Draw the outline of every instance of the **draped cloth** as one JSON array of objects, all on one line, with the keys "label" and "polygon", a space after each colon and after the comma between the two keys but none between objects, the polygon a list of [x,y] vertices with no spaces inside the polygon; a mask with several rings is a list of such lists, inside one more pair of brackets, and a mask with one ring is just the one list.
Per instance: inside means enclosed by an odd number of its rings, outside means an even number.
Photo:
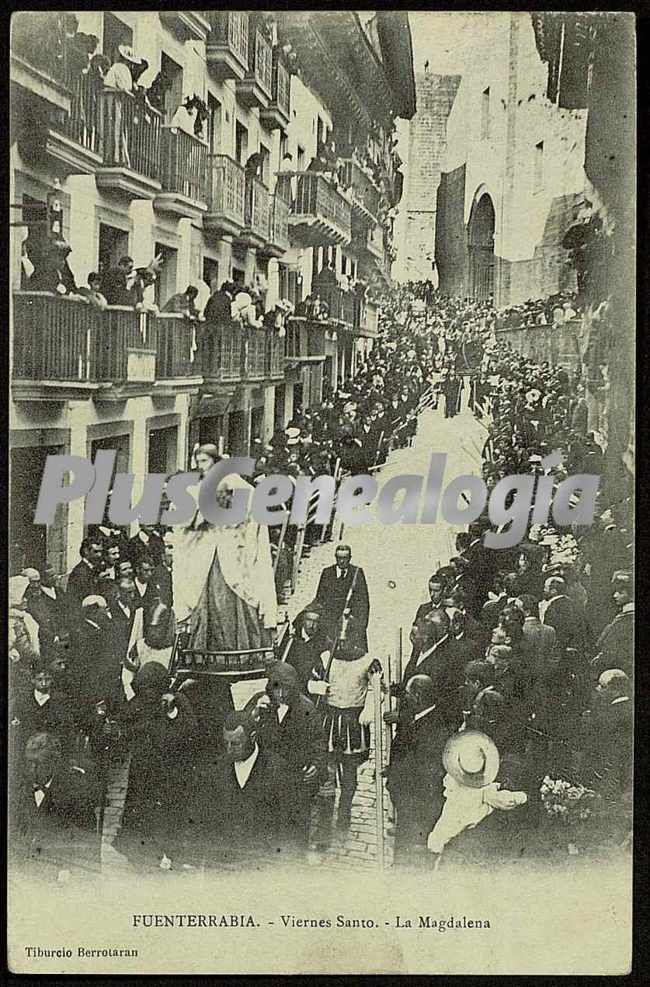
[{"label": "draped cloth", "polygon": [[[269,646],[271,642],[270,630],[277,625],[277,603],[268,528],[248,518],[241,524],[229,526],[210,524],[198,512],[191,526],[174,530],[174,554],[173,587],[176,617],[179,622],[191,618],[189,623],[191,646],[198,650],[219,651],[249,650]],[[222,481],[221,487],[252,491],[252,486],[233,473]],[[190,491],[198,504],[198,488]]]}]

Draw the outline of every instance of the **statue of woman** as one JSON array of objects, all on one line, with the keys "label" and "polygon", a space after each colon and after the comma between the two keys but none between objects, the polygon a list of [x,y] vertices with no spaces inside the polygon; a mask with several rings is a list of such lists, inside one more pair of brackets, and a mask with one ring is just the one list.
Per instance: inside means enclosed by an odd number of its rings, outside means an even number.
[{"label": "statue of woman", "polygon": [[[272,633],[277,623],[277,604],[268,528],[247,517],[242,524],[216,525],[210,522],[198,511],[188,527],[174,529],[174,556],[173,585],[175,608],[179,629],[186,628],[190,636],[190,647],[202,651],[245,651],[271,647]],[[217,447],[208,443],[199,447],[195,454],[195,462],[202,481],[212,467],[221,460]],[[217,497],[221,506],[227,506],[234,489],[241,489],[252,492],[252,486],[235,473],[221,480],[217,490]],[[189,490],[198,504],[198,487]]]}]

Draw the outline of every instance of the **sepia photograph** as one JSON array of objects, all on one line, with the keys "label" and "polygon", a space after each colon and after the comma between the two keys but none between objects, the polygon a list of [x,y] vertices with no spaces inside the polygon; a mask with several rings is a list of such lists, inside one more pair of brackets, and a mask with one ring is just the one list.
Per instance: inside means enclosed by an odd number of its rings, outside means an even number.
[{"label": "sepia photograph", "polygon": [[8,646],[8,965],[13,974],[338,974],[624,975],[632,971],[636,259],[636,15],[623,12],[293,9],[14,11],[10,23]]}]

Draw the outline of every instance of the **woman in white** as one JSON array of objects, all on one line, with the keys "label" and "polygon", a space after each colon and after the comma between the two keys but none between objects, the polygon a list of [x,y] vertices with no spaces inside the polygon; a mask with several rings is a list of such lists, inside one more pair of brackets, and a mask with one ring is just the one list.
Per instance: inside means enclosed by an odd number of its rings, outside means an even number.
[{"label": "woman in white", "polygon": [[[184,622],[190,636],[190,647],[199,650],[216,652],[257,650],[270,647],[277,622],[277,606],[268,528],[248,518],[241,524],[215,525],[205,519],[198,510],[189,527],[176,527],[173,532],[174,554],[173,589],[176,619],[179,625]],[[209,444],[198,447],[195,455],[196,464],[202,480],[221,457],[216,446]],[[224,506],[232,491],[241,489],[252,492],[253,487],[235,473],[221,480],[217,495]],[[198,504],[199,486],[188,490]]]}]

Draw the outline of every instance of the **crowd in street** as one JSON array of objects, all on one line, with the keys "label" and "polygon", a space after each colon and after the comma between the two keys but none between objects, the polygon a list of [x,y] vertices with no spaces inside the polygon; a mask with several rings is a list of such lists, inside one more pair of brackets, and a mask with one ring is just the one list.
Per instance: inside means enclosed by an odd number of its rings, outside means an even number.
[{"label": "crowd in street", "polygon": [[[623,844],[630,832],[634,596],[631,500],[608,502],[606,492],[592,527],[555,531],[551,525],[530,525],[524,540],[513,549],[489,550],[482,542],[491,522],[483,515],[456,536],[455,555],[430,573],[427,601],[415,609],[401,680],[388,683],[388,670],[368,651],[367,628],[372,610],[363,569],[352,564],[349,546],[337,545],[334,564],[324,569],[315,598],[298,616],[267,672],[267,684],[212,732],[203,730],[200,689],[173,680],[172,648],[175,635],[172,541],[161,526],[141,524],[132,538],[108,521],[89,528],[80,548],[80,561],[65,579],[27,566],[10,578],[9,673],[12,850],[45,866],[46,848],[56,847],[54,870],[59,877],[85,858],[96,867],[110,767],[130,756],[129,779],[117,848],[137,867],[228,866],[317,852],[329,838],[319,814],[323,785],[339,784],[338,829],[349,830],[358,769],[370,755],[370,727],[375,689],[383,696],[385,721],[393,734],[386,776],[395,816],[395,861],[422,867],[449,859],[517,859],[566,844],[576,854],[591,845]],[[444,400],[444,418],[471,408],[486,428],[482,473],[488,489],[510,474],[552,475],[555,485],[568,473],[603,471],[603,453],[590,432],[583,384],[561,368],[534,365],[498,340],[490,305],[444,298],[426,284],[401,286],[384,299],[378,339],[355,375],[254,450],[259,477],[364,474],[382,465],[392,449],[411,442],[421,409]],[[296,532],[279,544],[274,549],[291,559]],[[329,533],[311,524],[306,544]],[[285,581],[279,564],[275,583],[281,593]],[[558,449],[562,455],[552,466],[544,460]]]}]

